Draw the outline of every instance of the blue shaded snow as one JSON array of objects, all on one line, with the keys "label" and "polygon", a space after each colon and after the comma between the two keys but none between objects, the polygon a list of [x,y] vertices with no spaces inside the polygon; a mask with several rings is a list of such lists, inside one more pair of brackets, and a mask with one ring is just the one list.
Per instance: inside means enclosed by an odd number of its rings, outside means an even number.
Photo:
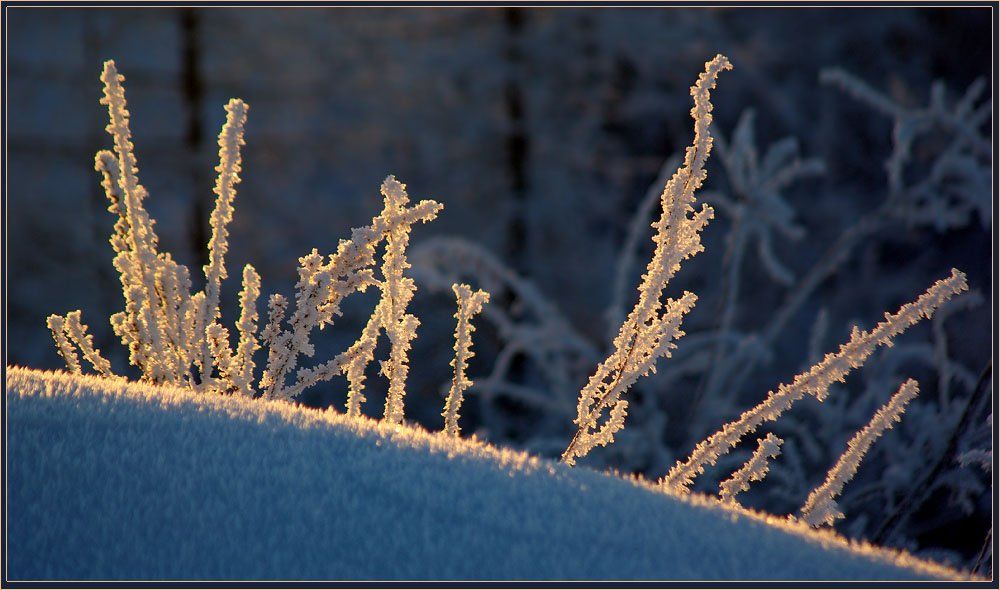
[{"label": "blue shaded snow", "polygon": [[565,466],[472,442],[455,443],[443,436],[272,402],[252,401],[7,367],[8,580],[94,579],[467,580],[912,580],[959,575],[905,555],[849,545],[832,534],[817,534],[700,500],[681,500],[622,478]]}]

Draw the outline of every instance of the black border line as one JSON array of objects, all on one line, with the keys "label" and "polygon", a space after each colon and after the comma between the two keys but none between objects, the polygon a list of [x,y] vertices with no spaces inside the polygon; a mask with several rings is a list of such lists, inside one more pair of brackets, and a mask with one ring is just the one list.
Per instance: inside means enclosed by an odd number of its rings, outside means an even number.
[{"label": "black border line", "polygon": [[998,0],[968,0],[959,2],[887,0],[882,2],[871,2],[856,0],[830,1],[805,3],[801,1],[779,0],[760,2],[734,0],[704,1],[634,0],[615,3],[595,0],[557,0],[541,1],[531,0],[506,2],[466,0],[385,0],[378,2],[367,2],[336,0],[300,0],[287,2],[268,0],[257,2],[245,0],[219,0],[200,2],[193,1],[145,0],[130,1],[126,0],[2,0],[2,8],[51,8],[74,7],[118,8],[169,7],[220,8],[294,8],[317,7],[346,8],[390,8],[394,7],[423,8],[445,7],[454,8],[484,8],[507,7],[548,8],[699,8],[714,7],[751,8],[981,8],[1000,6]]}]

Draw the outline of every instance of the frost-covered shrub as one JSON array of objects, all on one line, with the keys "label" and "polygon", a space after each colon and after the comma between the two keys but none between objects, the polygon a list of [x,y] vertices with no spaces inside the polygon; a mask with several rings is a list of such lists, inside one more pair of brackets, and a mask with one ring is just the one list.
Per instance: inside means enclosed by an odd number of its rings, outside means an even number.
[{"label": "frost-covered shrub", "polygon": [[[368,226],[353,230],[350,240],[343,240],[334,254],[324,257],[315,250],[300,259],[294,309],[288,317],[288,300],[278,293],[270,296],[268,321],[258,337],[258,303],[261,287],[260,275],[248,264],[243,271],[236,346],[233,350],[229,331],[219,323],[221,283],[228,277],[225,259],[242,159],[248,105],[234,98],[225,106],[227,117],[218,140],[220,162],[214,192],[217,198],[211,216],[204,290],[192,293],[189,270],[160,250],[153,220],[142,203],[148,194],[139,181],[122,81],[114,62],[106,61],[101,78],[110,121],[107,130],[114,140],[114,153],[103,149],[95,157],[95,169],[100,172],[111,212],[117,215],[111,242],[125,297],[125,310],[112,316],[110,323],[130,352],[130,362],[140,369],[144,382],[190,387],[206,392],[255,396],[291,400],[309,387],[343,373],[350,383],[347,412],[358,416],[363,400],[364,370],[372,360],[380,331],[387,333],[392,349],[381,370],[390,383],[383,418],[395,424],[403,422],[408,354],[419,320],[405,311],[416,290],[413,279],[406,276],[409,233],[415,223],[432,221],[443,206],[427,199],[410,206],[405,186],[390,175],[383,184],[384,209]],[[301,359],[316,354],[310,338],[312,330],[332,324],[347,295],[376,286],[382,295],[357,343],[328,362],[298,370],[293,384],[287,381]],[[51,315],[47,321],[59,353],[72,373],[82,372],[77,349],[99,374],[110,375],[110,363],[99,354],[80,319],[80,310],[63,316]],[[471,317],[489,297],[480,290],[461,306],[455,400],[467,385],[463,364],[471,355]],[[267,362],[256,386],[254,354],[263,345],[267,350]],[[374,273],[376,251],[384,241],[380,279]],[[454,401],[450,414],[456,421],[459,401]]]}]

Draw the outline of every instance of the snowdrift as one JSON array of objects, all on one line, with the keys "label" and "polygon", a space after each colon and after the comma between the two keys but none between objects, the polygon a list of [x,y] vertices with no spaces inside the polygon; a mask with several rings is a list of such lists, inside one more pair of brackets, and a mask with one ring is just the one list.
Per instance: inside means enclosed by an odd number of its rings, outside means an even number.
[{"label": "snowdrift", "polygon": [[645,483],[558,464],[470,440],[455,441],[443,435],[274,402],[201,395],[183,390],[9,367],[6,376],[7,543],[9,580],[93,579],[452,580],[902,580],[963,578],[961,573],[904,554],[850,543],[833,534],[746,511],[727,509],[706,498],[669,496]]}]

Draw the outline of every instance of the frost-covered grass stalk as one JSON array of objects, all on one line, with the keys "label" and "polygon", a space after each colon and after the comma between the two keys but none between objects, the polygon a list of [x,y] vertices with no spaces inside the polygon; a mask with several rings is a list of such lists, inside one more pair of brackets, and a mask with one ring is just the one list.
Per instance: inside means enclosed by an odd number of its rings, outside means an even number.
[{"label": "frost-covered grass stalk", "polygon": [[[123,315],[112,318],[112,326],[130,348],[133,362],[139,365],[145,378],[153,382],[172,382],[177,380],[176,367],[171,367],[171,359],[176,353],[169,355],[165,349],[166,330],[171,304],[163,300],[157,286],[157,276],[163,282],[169,279],[170,269],[156,253],[157,243],[151,220],[142,205],[147,190],[139,184],[137,162],[134,155],[124,90],[121,84],[125,78],[118,73],[114,61],[105,62],[101,78],[104,85],[104,96],[100,103],[107,106],[110,121],[106,129],[113,139],[115,166],[103,166],[106,179],[117,184],[117,191],[108,190],[108,196],[127,228],[124,247],[115,260],[115,266],[120,272],[126,298],[126,309]],[[97,154],[101,161],[107,160],[107,154]]]},{"label": "frost-covered grass stalk", "polygon": [[[683,336],[680,326],[684,316],[694,307],[697,297],[687,291],[678,299],[663,299],[665,289],[683,261],[703,250],[699,233],[713,216],[713,210],[707,205],[696,211],[694,194],[707,176],[704,167],[712,147],[710,94],[721,71],[732,68],[726,56],[718,55],[709,62],[690,91],[695,103],[691,113],[694,123],[694,142],[687,150],[683,165],[667,183],[661,195],[661,217],[655,224],[654,253],[638,288],[639,298],[614,339],[612,354],[601,363],[580,394],[576,417],[577,432],[562,455],[562,461],[572,465],[596,446],[609,444],[617,431],[623,428],[628,404],[621,396],[639,378],[655,370],[655,363],[661,357],[669,357],[675,340]],[[607,410],[608,416],[601,425],[600,420]]]},{"label": "frost-covered grass stalk", "polygon": [[444,431],[451,436],[458,436],[460,431],[458,423],[459,410],[463,400],[464,391],[474,384],[466,375],[468,361],[475,355],[472,351],[472,333],[476,330],[471,321],[472,317],[481,312],[484,305],[489,302],[490,294],[481,290],[473,291],[467,284],[454,284],[453,288],[456,298],[457,310],[454,316],[456,320],[455,341],[455,357],[451,363],[454,373],[443,414],[444,420]]},{"label": "frost-covered grass stalk", "polygon": [[343,373],[349,384],[346,406],[347,415],[356,416],[361,415],[361,406],[366,400],[364,393],[365,371],[373,357],[381,327],[381,321],[385,304],[380,300],[375,310],[369,318],[358,339],[349,349],[338,358],[335,367],[331,369],[331,375],[337,372]]},{"label": "frost-covered grass stalk", "polygon": [[239,393],[245,396],[252,396],[254,392],[253,385],[253,376],[255,365],[253,358],[254,353],[260,348],[256,335],[258,318],[257,305],[261,287],[261,278],[252,265],[247,264],[244,268],[243,275],[243,289],[240,294],[240,302],[241,314],[237,325],[239,338],[236,354],[236,369],[232,379],[233,384]]},{"label": "frost-covered grass stalk", "polygon": [[110,375],[110,363],[102,357],[99,350],[94,347],[92,336],[87,333],[87,326],[81,323],[81,311],[77,310],[68,313],[66,317],[65,329],[67,335],[71,340],[79,349],[84,359],[88,361],[97,372],[103,375]]},{"label": "frost-covered grass stalk", "polygon": [[914,302],[903,305],[895,314],[885,313],[885,320],[866,333],[854,327],[850,340],[835,353],[829,353],[823,360],[795,378],[791,384],[783,385],[771,392],[761,404],[743,413],[740,417],[697,445],[687,460],[678,462],[661,481],[662,487],[685,493],[695,478],[738,443],[742,438],[766,421],[774,421],[797,401],[807,394],[813,395],[820,401],[824,400],[831,384],[840,381],[852,370],[860,367],[879,345],[890,346],[893,338],[924,318],[930,318],[938,307],[953,296],[968,289],[965,274],[953,269],[950,277],[938,281]]},{"label": "frost-covered grass stalk", "polygon": [[720,499],[725,502],[733,502],[738,494],[749,489],[751,481],[762,481],[768,473],[768,460],[776,458],[780,453],[780,447],[784,440],[769,432],[766,437],[759,440],[757,448],[748,461],[739,469],[733,473],[731,477],[720,484]]},{"label": "frost-covered grass stalk", "polygon": [[83,356],[100,375],[111,375],[110,362],[106,360],[94,346],[92,336],[87,333],[88,327],[81,322],[81,312],[77,310],[68,313],[65,317],[54,314],[47,317],[47,325],[51,331],[59,353],[66,363],[70,372],[78,374],[82,372],[77,351]]},{"label": "frost-covered grass stalk", "polygon": [[[235,186],[240,182],[241,162],[241,147],[245,145],[244,132],[248,107],[242,100],[231,99],[225,108],[227,116],[218,140],[220,162],[216,169],[218,177],[213,191],[216,195],[215,207],[210,218],[212,233],[208,246],[209,259],[203,270],[206,278],[204,309],[199,320],[210,328],[219,317],[219,305],[221,282],[228,277],[224,257],[228,249],[228,224],[233,218],[233,203],[236,193]],[[202,348],[202,383],[207,384],[212,371],[213,357],[206,342]],[[256,297],[251,304],[256,305]]]},{"label": "frost-covered grass stalk", "polygon": [[[382,267],[383,282],[379,285],[382,295],[382,326],[390,341],[390,359],[382,364],[382,374],[389,379],[389,388],[384,407],[384,419],[397,424],[402,422],[406,380],[409,368],[407,363],[408,353],[420,322],[415,315],[405,312],[416,290],[413,279],[403,274],[410,265],[406,258],[406,249],[409,243],[410,224],[398,223],[404,218],[409,198],[404,185],[390,177],[382,186],[388,222],[388,229]],[[428,220],[436,217],[436,209]]]},{"label": "frost-covered grass stalk", "polygon": [[51,314],[47,319],[47,325],[51,332],[56,345],[57,351],[64,361],[70,373],[79,374],[82,372],[77,351],[67,340],[66,336],[65,317],[55,314]]},{"label": "frost-covered grass stalk", "polygon": [[849,441],[847,448],[836,463],[829,471],[824,482],[810,493],[801,510],[803,520],[812,526],[830,525],[844,516],[837,504],[836,498],[842,491],[846,483],[853,478],[861,462],[868,450],[880,436],[896,422],[900,421],[908,403],[917,396],[919,389],[916,380],[909,379],[903,384],[886,405],[879,409],[868,424]]}]

